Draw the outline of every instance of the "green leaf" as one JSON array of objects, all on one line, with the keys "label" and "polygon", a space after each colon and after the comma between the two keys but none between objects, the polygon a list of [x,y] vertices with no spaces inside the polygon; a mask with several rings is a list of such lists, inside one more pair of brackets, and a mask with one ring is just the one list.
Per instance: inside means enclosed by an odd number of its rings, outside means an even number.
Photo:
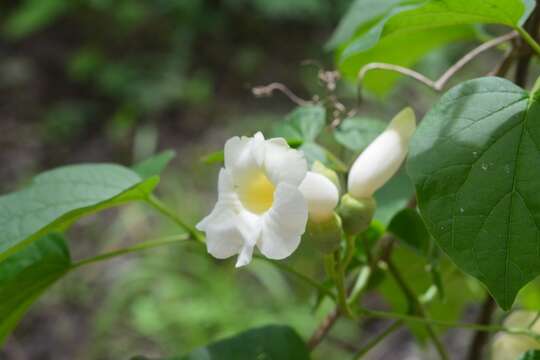
[{"label": "green leaf", "polygon": [[386,227],[394,216],[405,207],[413,195],[414,193],[414,188],[405,171],[401,170],[380,189],[375,194],[375,199],[377,204],[377,208],[374,217],[375,221],[376,219]]},{"label": "green leaf", "polygon": [[388,13],[396,5],[402,4],[407,0],[355,0],[347,11],[345,15],[340,21],[340,22],[326,46],[328,49],[333,49],[349,40],[359,29],[372,23]]},{"label": "green leaf", "polygon": [[537,91],[531,96],[513,83],[501,78],[488,77],[469,81],[457,86],[446,93],[425,117],[412,140],[408,164],[408,171],[416,187],[419,208],[429,230],[438,243],[461,269],[482,281],[500,306],[506,310],[510,308],[519,290],[526,284],[540,274],[540,257],[538,241],[540,234],[540,193],[537,186],[540,173],[540,108]]},{"label": "green leaf", "polygon": [[273,134],[278,137],[282,137],[291,140],[300,140],[304,142],[312,142],[317,137],[324,127],[326,122],[326,111],[324,107],[317,105],[311,106],[302,106],[297,108],[286,117],[284,121],[277,124],[274,128]]},{"label": "green leaf", "polygon": [[520,356],[517,360],[540,360],[540,350],[529,350]]},{"label": "green leaf", "polygon": [[371,48],[382,39],[402,33],[416,31],[430,31],[435,28],[469,24],[500,24],[515,28],[523,24],[534,8],[534,0],[525,0],[526,4],[521,0],[430,0],[418,4],[398,6],[391,10],[388,15],[375,26],[351,43],[344,52],[342,56],[347,58],[351,54],[367,50]]},{"label": "green leaf", "polygon": [[387,124],[377,119],[357,117],[352,117],[344,120],[340,126],[334,131],[334,136],[337,142],[350,150],[357,153],[363,150],[386,128]]},{"label": "green leaf", "polygon": [[431,237],[421,217],[415,209],[406,208],[396,214],[391,221],[388,227],[388,231],[395,235],[399,240],[422,256],[427,256],[430,248]]},{"label": "green leaf", "polygon": [[143,179],[147,179],[153,176],[158,176],[163,172],[170,162],[176,155],[173,150],[168,150],[160,153],[133,166],[132,169]]},{"label": "green leaf", "polygon": [[211,344],[205,347],[199,348],[184,356],[175,359],[180,360],[252,360],[256,359],[265,360],[310,360],[309,351],[301,338],[292,328],[285,326],[270,325],[246,331],[234,336]]},{"label": "green leaf", "polygon": [[135,172],[122,166],[111,164],[86,164],[62,167],[45,172],[35,177],[30,185],[26,189],[0,197],[0,223],[2,227],[0,234],[0,260],[35,240],[52,231],[62,230],[79,218],[97,211],[106,208],[130,201],[144,199],[155,187],[159,181],[158,177],[154,176],[144,180]]},{"label": "green leaf", "polygon": [[39,239],[21,251],[3,260],[0,264],[0,346],[15,327],[29,308],[42,293],[70,269],[71,263],[69,251],[63,238],[55,233]]},{"label": "green leaf", "polygon": [[[366,49],[354,50],[354,41],[339,54],[339,68],[345,78],[356,80],[360,70],[364,65],[374,62],[383,62],[408,67],[413,67],[425,56],[433,51],[441,48],[446,45],[474,38],[475,33],[471,26],[452,26],[454,27],[437,28],[426,31],[416,31],[399,33],[392,36],[383,38],[377,43]],[[385,96],[402,76],[395,72],[380,70],[372,70],[366,74],[361,85],[362,90],[367,90],[378,96]]]}]

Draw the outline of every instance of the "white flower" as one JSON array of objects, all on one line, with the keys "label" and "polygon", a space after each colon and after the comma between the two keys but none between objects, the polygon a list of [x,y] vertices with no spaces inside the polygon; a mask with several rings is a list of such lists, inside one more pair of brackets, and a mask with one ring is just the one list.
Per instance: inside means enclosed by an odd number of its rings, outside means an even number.
[{"label": "white flower", "polygon": [[301,184],[299,188],[307,201],[309,217],[310,221],[319,222],[327,220],[333,216],[335,207],[337,206],[339,198],[339,193],[335,184],[325,176],[315,172],[308,171],[306,176]]},{"label": "white flower", "polygon": [[206,232],[208,252],[216,258],[225,258],[238,254],[237,267],[250,263],[255,245],[266,258],[281,259],[288,257],[298,247],[301,237],[305,230],[308,216],[307,203],[298,187],[306,175],[307,164],[302,152],[290,148],[284,138],[265,139],[259,131],[253,138],[245,137],[233,137],[226,142],[224,150],[224,168],[220,170],[218,187],[219,197],[213,211],[196,226],[200,230]]},{"label": "white flower", "polygon": [[406,108],[396,115],[385,130],[363,151],[355,161],[349,173],[348,184],[348,191],[354,198],[368,198],[373,196],[374,192],[383,186],[399,169],[407,154],[409,141],[413,134],[416,128],[416,122],[414,113],[411,108]]},{"label": "white flower", "polygon": [[[513,360],[518,359],[521,354],[531,349],[540,349],[540,345],[533,339],[524,335],[519,335],[500,332],[495,337],[492,346],[492,360]],[[525,329],[530,326],[530,330],[539,334],[540,334],[540,320],[536,319],[537,312],[520,310],[512,312],[505,320],[504,325],[510,328],[520,328]]]}]

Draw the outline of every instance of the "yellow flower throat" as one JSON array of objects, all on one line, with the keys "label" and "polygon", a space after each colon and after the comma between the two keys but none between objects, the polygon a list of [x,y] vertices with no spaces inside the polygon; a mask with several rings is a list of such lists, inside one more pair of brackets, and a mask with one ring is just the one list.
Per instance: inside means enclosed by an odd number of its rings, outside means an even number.
[{"label": "yellow flower throat", "polygon": [[275,187],[273,183],[269,180],[262,170],[252,177],[239,191],[239,196],[245,208],[254,213],[262,213],[271,208],[273,202]]}]

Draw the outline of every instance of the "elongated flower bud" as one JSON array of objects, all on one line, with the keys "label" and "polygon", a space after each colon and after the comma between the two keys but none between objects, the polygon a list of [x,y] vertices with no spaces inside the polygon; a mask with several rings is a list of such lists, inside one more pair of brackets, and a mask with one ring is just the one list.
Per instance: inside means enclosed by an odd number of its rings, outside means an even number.
[{"label": "elongated flower bud", "polygon": [[339,198],[339,193],[336,185],[325,176],[315,172],[308,171],[305,178],[300,185],[299,189],[306,199],[308,208],[309,220],[313,222],[321,222],[327,220],[333,216],[335,207],[337,206]]},{"label": "elongated flower bud", "polygon": [[415,114],[411,108],[406,108],[395,116],[383,133],[382,133],[363,151],[355,161],[349,173],[348,182],[348,191],[354,198],[363,199],[372,197],[375,191],[382,187],[398,170],[403,162],[407,154],[409,141],[413,134],[416,128]]}]

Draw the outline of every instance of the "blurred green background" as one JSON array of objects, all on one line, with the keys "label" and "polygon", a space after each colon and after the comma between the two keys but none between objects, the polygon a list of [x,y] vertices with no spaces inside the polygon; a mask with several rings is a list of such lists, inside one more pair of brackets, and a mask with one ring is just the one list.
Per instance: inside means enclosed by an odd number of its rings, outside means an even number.
[{"label": "blurred green background", "polygon": [[[178,155],[164,176],[158,192],[166,202],[193,223],[206,213],[215,199],[217,166],[200,163],[201,156],[220,149],[227,137],[269,129],[295,106],[281,94],[258,100],[251,93],[252,87],[277,81],[284,83],[305,99],[324,90],[317,78],[318,66],[302,63],[309,59],[333,68],[333,54],[323,49],[351,0],[5,0],[0,2],[0,189],[1,193],[17,189],[34,174],[47,168],[79,162],[116,162],[129,165],[164,149],[174,149]],[[332,306],[326,303],[314,314],[315,299],[310,289],[270,265],[255,261],[247,269],[235,270],[232,261],[216,261],[190,245],[179,245],[121,258],[70,274],[33,307],[0,353],[1,359],[126,359],[135,354],[158,356],[185,353],[192,348],[254,326],[275,323],[288,323],[307,338]],[[69,234],[73,257],[77,259],[177,231],[176,227],[141,205],[134,205],[82,220]],[[386,118],[410,102],[421,114],[437,96],[422,87],[401,84],[399,95],[363,104],[362,114]],[[329,339],[315,354],[316,359],[342,359],[349,343],[355,343],[364,334],[372,334],[382,327],[379,322],[369,322],[362,327],[341,320]],[[465,306],[481,297],[482,291],[476,282],[459,275],[453,284],[459,301],[438,310],[459,319]],[[465,42],[429,55],[419,66],[428,75],[440,74],[470,45]],[[410,334],[401,330],[373,359],[399,354],[419,355]],[[300,271],[317,277],[322,274],[319,257],[307,255],[313,250],[305,245],[288,261]],[[496,61],[487,58],[468,67],[468,75],[482,73]],[[419,264],[410,274],[423,271],[424,263],[411,252],[401,248],[402,259]],[[465,347],[468,339],[455,332],[448,340],[455,352]],[[339,90],[350,103],[355,101],[353,86],[344,85]],[[540,304],[531,291],[525,303]],[[379,296],[366,300],[378,306],[384,302]],[[390,286],[382,287],[388,298],[394,297]]]}]

